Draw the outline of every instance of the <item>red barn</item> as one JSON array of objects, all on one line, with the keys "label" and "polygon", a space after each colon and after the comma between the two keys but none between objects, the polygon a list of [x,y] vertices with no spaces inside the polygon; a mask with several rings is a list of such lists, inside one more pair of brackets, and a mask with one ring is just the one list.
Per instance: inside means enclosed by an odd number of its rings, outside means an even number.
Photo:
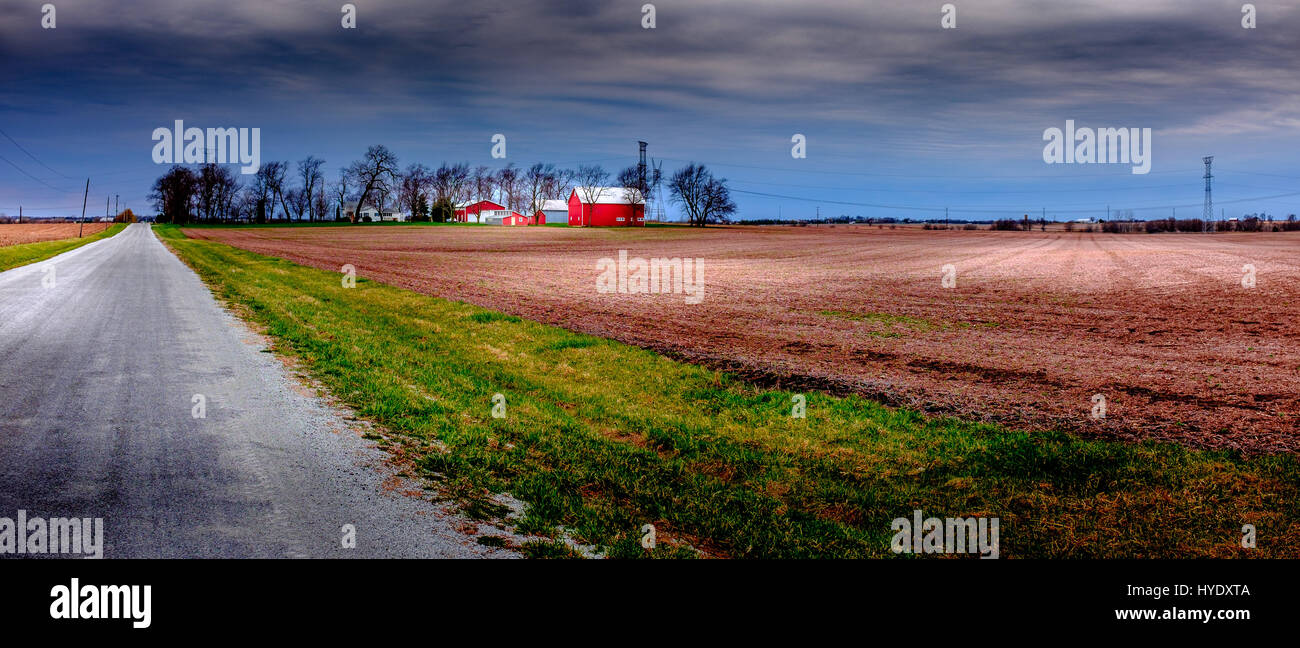
[{"label": "red barn", "polygon": [[627,189],[620,187],[600,187],[586,188],[580,187],[574,189],[568,201],[570,226],[594,226],[598,227],[637,226],[644,226],[644,202],[635,199]]},{"label": "red barn", "polygon": [[[471,222],[472,217],[478,217],[483,210],[501,210],[505,207],[490,200],[481,200],[476,202],[466,201],[457,205],[455,211],[455,217],[458,222]],[[476,218],[473,222],[478,222]]]}]

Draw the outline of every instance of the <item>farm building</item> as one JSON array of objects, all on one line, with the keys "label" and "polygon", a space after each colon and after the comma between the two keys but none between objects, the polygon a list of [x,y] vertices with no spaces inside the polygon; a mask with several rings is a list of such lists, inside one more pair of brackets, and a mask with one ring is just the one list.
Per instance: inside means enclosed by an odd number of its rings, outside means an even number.
[{"label": "farm building", "polygon": [[457,204],[454,212],[456,220],[460,222],[477,222],[481,221],[484,210],[505,210],[504,206],[489,200],[478,200],[476,201],[465,201]]},{"label": "farm building", "polygon": [[578,187],[573,190],[568,200],[568,222],[570,226],[592,226],[601,227],[634,226],[644,226],[644,202],[636,199],[627,189],[620,187]]},{"label": "farm building", "polygon": [[541,207],[533,216],[530,220],[530,225],[561,224],[568,222],[568,205],[566,201],[561,199],[549,199],[544,201]]},{"label": "farm building", "polygon": [[[358,222],[369,220],[373,222],[388,221],[404,222],[408,220],[407,214],[399,211],[382,211],[367,203],[355,217]],[[342,213],[344,218],[352,219],[356,212],[357,202],[353,201],[346,203]]]},{"label": "farm building", "polygon": [[530,224],[527,217],[513,210],[501,209],[492,210],[484,209],[479,214],[481,221],[486,224],[512,226],[525,226]]}]

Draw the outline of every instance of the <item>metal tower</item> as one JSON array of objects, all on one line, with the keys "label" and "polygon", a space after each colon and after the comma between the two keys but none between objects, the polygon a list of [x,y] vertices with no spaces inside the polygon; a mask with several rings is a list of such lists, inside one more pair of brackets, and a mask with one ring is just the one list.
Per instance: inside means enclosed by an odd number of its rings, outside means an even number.
[{"label": "metal tower", "polygon": [[1203,227],[1205,232],[1213,232],[1212,195],[1212,182],[1213,176],[1211,170],[1213,156],[1206,156],[1202,158],[1205,165],[1205,193],[1203,217]]},{"label": "metal tower", "polygon": [[647,188],[647,169],[646,156],[647,142],[639,141],[638,179],[640,183],[638,189],[645,192]]},{"label": "metal tower", "polygon": [[[663,222],[665,218],[661,171],[662,165],[662,161],[657,162],[652,160],[651,165],[653,169],[652,174],[654,194],[653,205],[653,220],[659,222]],[[647,218],[651,218],[651,214],[647,214]]]}]

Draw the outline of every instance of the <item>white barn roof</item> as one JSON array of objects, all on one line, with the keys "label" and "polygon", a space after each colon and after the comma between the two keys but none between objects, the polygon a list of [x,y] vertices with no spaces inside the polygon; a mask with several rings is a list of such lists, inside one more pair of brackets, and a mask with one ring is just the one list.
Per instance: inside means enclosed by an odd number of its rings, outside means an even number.
[{"label": "white barn roof", "polygon": [[631,191],[622,187],[575,187],[573,191],[578,194],[579,201],[589,204],[588,196],[596,196],[595,204],[641,204],[642,200],[633,200]]},{"label": "white barn roof", "polygon": [[541,209],[541,211],[567,211],[568,207],[568,204],[566,200],[558,199],[548,199],[543,202]]}]

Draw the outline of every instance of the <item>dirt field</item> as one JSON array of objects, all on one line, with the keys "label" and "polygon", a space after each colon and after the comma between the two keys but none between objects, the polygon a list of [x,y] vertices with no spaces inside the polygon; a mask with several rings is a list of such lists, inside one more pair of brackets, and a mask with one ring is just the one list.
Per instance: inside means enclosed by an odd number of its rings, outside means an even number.
[{"label": "dirt field", "polygon": [[[0,246],[5,246],[21,244],[56,240],[77,237],[80,224],[74,223],[30,223],[14,224],[0,224]],[[107,223],[85,223],[82,232],[82,236],[88,236],[104,230],[111,224]]]},{"label": "dirt field", "polygon": [[[1252,451],[1297,451],[1300,438],[1300,233],[1209,235],[890,230],[864,226],[616,230],[608,229],[365,226],[344,228],[196,229],[186,233],[329,270],[353,263],[360,276],[666,352],[789,389],[815,388],[868,395],[891,403],[1038,428],[1051,426],[1104,437],[1174,439],[1198,447],[1229,447]],[[705,283],[703,303],[688,305],[682,295],[598,294],[596,286],[598,258],[615,258],[623,248],[633,257],[701,257]],[[1093,419],[1095,393],[1106,397],[1106,418]],[[940,282],[946,263],[955,266],[955,288]],[[1255,266],[1255,287],[1243,287],[1246,264]]]}]

